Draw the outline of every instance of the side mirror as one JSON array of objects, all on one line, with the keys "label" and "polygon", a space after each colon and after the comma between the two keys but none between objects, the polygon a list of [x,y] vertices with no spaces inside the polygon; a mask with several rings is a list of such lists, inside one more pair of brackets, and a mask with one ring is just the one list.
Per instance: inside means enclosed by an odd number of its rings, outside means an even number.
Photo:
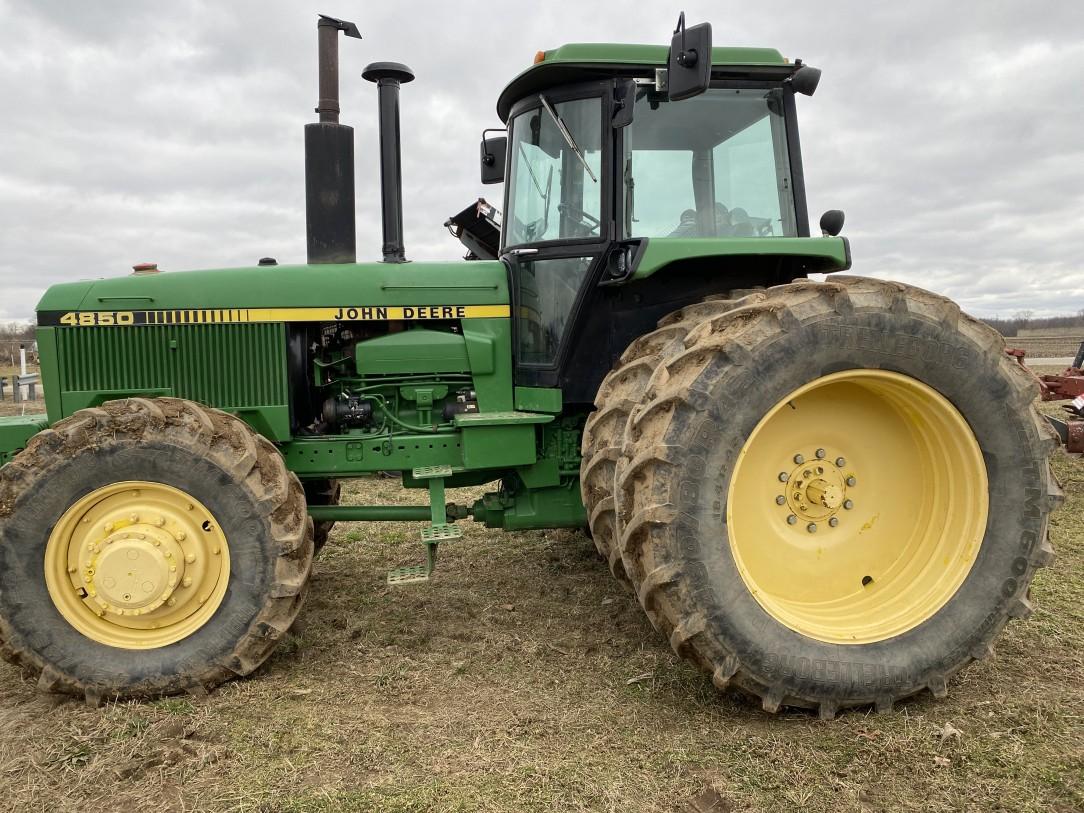
[{"label": "side mirror", "polygon": [[821,70],[807,65],[801,65],[787,80],[790,84],[794,92],[809,96],[813,96],[819,83],[821,76]]},{"label": "side mirror", "polygon": [[838,236],[843,227],[845,219],[845,215],[843,211],[839,210],[828,210],[821,216],[819,224],[823,236]]},{"label": "side mirror", "polygon": [[680,13],[678,24],[673,35],[669,54],[667,83],[668,97],[670,101],[684,100],[701,94],[709,88],[712,57],[712,41],[711,24],[703,23],[686,29],[685,24],[684,12]]},{"label": "side mirror", "polygon": [[486,137],[485,130],[480,146],[481,183],[486,184],[500,183],[504,181],[507,136]]}]

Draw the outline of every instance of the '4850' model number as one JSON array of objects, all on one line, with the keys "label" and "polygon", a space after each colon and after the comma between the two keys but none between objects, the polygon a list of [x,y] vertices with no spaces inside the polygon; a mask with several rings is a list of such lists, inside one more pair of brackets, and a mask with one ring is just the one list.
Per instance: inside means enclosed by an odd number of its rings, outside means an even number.
[{"label": "'4850' model number", "polygon": [[60,324],[72,326],[123,325],[132,325],[135,321],[134,312],[87,311],[89,312],[69,312],[62,315],[59,320]]}]

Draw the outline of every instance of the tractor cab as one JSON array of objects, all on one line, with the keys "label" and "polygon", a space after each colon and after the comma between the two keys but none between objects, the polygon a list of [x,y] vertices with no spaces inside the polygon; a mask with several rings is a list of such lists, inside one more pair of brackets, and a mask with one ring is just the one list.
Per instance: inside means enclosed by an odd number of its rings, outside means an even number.
[{"label": "tractor cab", "polygon": [[[840,241],[835,241],[834,259],[810,258],[809,233],[795,111],[794,93],[813,93],[820,71],[786,60],[772,49],[711,48],[709,25],[685,28],[682,20],[669,50],[665,46],[573,44],[537,54],[534,64],[510,83],[498,100],[498,113],[507,126],[507,135],[482,139],[482,182],[505,182],[504,214],[498,255],[510,266],[513,285],[517,384],[561,387],[570,400],[590,400],[602,376],[631,338],[674,307],[708,294],[742,286],[742,273],[751,256],[776,256],[780,283],[814,270],[837,270],[845,264]],[[679,255],[684,273],[680,285],[662,286],[653,274]]]}]

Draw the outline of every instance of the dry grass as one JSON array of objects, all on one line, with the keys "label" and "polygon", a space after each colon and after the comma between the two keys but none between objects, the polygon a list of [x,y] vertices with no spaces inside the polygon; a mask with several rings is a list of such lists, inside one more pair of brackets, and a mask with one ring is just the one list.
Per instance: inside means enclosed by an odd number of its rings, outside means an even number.
[{"label": "dry grass", "polygon": [[[444,549],[437,577],[428,585],[391,589],[383,582],[386,569],[421,558],[416,525],[341,525],[318,562],[302,628],[254,678],[226,686],[208,697],[113,705],[98,709],[39,694],[11,668],[0,664],[0,811],[144,810],[283,811],[677,811],[706,786],[722,795],[715,811],[1080,811],[1084,805],[1084,465],[1059,453],[1055,465],[1069,497],[1054,519],[1053,538],[1060,557],[1035,583],[1036,615],[1010,626],[993,660],[974,666],[950,684],[948,700],[915,699],[888,716],[852,711],[826,724],[803,712],[769,716],[738,696],[716,694],[707,678],[677,659],[649,626],[631,596],[610,577],[583,535],[562,532],[502,533],[467,525],[465,539]],[[353,502],[412,502],[395,481],[373,479],[350,487]]]}]

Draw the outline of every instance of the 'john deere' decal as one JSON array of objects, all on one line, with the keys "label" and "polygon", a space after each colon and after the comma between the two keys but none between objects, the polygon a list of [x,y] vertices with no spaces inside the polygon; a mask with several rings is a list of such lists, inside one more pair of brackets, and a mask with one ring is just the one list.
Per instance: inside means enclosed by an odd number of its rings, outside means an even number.
[{"label": "'john deere' decal", "polygon": [[476,318],[507,318],[511,313],[508,305],[417,305],[413,306],[352,306],[317,308],[205,309],[187,310],[89,311],[53,312],[39,312],[39,325],[82,327],[107,326],[209,324],[224,323],[293,322],[454,320]]}]

